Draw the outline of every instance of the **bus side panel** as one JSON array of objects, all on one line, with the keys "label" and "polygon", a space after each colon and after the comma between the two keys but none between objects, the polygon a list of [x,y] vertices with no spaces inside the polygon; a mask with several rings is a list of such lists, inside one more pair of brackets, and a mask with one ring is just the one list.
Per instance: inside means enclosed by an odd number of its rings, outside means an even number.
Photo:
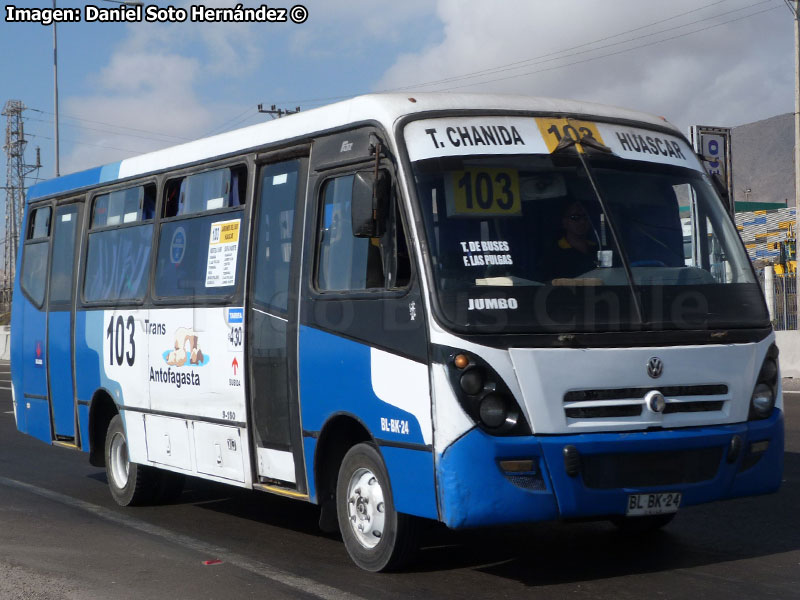
[{"label": "bus side panel", "polygon": [[22,294],[18,292],[15,296],[16,304],[21,306],[21,321],[16,319],[11,332],[19,332],[19,337],[15,336],[16,350],[13,357],[15,372],[22,372],[21,383],[22,394],[17,396],[20,409],[19,414],[24,413],[24,418],[17,422],[24,425],[24,432],[48,443],[52,441],[49,405],[48,401],[46,351],[46,313],[33,306]]},{"label": "bus side panel", "polygon": [[48,342],[48,350],[49,372],[53,382],[50,392],[53,409],[54,428],[57,435],[64,435],[70,437],[75,437],[75,408],[73,394],[71,352],[71,315],[69,311],[51,311],[49,315]]},{"label": "bus side panel", "polygon": [[310,501],[315,504],[319,503],[319,498],[317,497],[317,493],[314,475],[314,463],[316,454],[317,442],[317,438],[311,437],[304,437],[303,443],[304,459],[306,468],[308,483],[308,489],[307,491]]},{"label": "bus side panel", "polygon": [[380,450],[390,475],[394,502],[398,510],[402,512],[435,520],[439,518],[436,500],[436,491],[433,477],[423,476],[435,472],[432,452],[387,446],[382,446]]},{"label": "bus side panel", "polygon": [[[10,354],[11,376],[15,406],[17,427],[21,431],[27,434],[27,426],[25,420],[24,400],[22,391],[23,377],[22,373],[23,353],[23,332],[24,328],[23,311],[23,304],[27,302],[20,290],[18,277],[14,285],[13,299],[11,307],[10,338]],[[17,274],[21,273],[18,265]]]},{"label": "bus side panel", "polygon": [[[121,391],[118,385],[108,379],[102,370],[103,358],[104,310],[77,311],[75,318],[75,337],[76,393],[79,402],[90,402],[93,398],[98,389],[104,388],[110,393],[116,403],[121,403]],[[85,425],[81,423],[82,430]]]},{"label": "bus side panel", "polygon": [[[353,416],[366,428],[387,456],[386,442],[411,446],[401,453],[391,452],[385,461],[394,492],[397,511],[437,519],[436,499],[433,486],[434,479],[430,424],[430,396],[423,399],[410,395],[402,407],[396,405],[397,398],[382,398],[377,395],[372,382],[373,353],[381,351],[351,340],[306,326],[301,326],[299,334],[299,373],[302,421],[305,432],[319,432],[331,417],[342,414]],[[396,389],[412,391],[420,387],[413,382],[403,380],[407,372],[400,370],[392,382]],[[307,452],[306,457],[309,480],[314,472],[314,462]],[[403,491],[407,485],[413,486],[414,494],[408,494]],[[390,375],[382,371],[380,376],[385,378]],[[309,481],[310,491],[315,486]]]}]

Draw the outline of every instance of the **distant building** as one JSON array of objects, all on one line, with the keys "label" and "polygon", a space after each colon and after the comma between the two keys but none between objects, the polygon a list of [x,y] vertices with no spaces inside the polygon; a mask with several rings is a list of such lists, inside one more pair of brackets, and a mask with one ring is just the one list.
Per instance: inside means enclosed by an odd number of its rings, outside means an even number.
[{"label": "distant building", "polygon": [[[791,207],[796,206],[794,184],[794,118],[792,112],[756,122],[733,127],[732,132],[731,146],[734,198],[739,212],[739,203],[750,203],[769,202]],[[756,210],[758,207],[749,208],[745,210]]]},{"label": "distant building", "polygon": [[780,208],[775,210],[763,210],[743,212],[737,212],[735,218],[736,224],[751,260],[755,261],[762,260],[767,263],[779,262],[781,250],[781,243],[794,239],[793,233],[795,224],[796,208]]}]

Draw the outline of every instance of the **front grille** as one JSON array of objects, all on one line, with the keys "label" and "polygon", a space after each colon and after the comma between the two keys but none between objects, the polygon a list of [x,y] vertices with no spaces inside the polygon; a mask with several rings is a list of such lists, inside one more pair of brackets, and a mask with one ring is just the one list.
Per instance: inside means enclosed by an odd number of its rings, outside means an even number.
[{"label": "front grille", "polygon": [[694,412],[706,412],[722,410],[725,401],[705,401],[703,402],[691,402],[669,403],[665,406],[664,414]]},{"label": "front grille", "polygon": [[719,395],[724,395],[728,393],[728,387],[724,385],[694,385],[690,386],[674,386],[607,389],[579,390],[567,392],[564,397],[564,402],[575,402],[632,399],[643,399],[646,394],[654,389],[658,389],[666,397],[704,396]]},{"label": "front grille", "polygon": [[520,488],[533,491],[542,491],[546,490],[546,486],[541,475],[533,474],[518,474],[504,473],[505,476],[511,483]]},{"label": "front grille", "polygon": [[576,390],[566,392],[563,398],[566,417],[573,420],[636,417],[641,416],[645,409],[644,397],[647,393],[657,389],[664,395],[667,401],[663,414],[712,412],[723,410],[725,400],[718,397],[728,395],[728,386],[723,384],[711,384],[707,385],[685,385],[677,386]]},{"label": "front grille", "polygon": [[614,406],[582,407],[572,408],[566,408],[565,413],[567,417],[577,419],[625,417],[639,416],[642,411],[642,405],[616,405]]},{"label": "front grille", "polygon": [[724,450],[720,447],[667,452],[659,452],[636,454],[606,454],[581,456],[581,474],[586,487],[592,489],[634,488],[698,483],[712,479],[717,473]]}]

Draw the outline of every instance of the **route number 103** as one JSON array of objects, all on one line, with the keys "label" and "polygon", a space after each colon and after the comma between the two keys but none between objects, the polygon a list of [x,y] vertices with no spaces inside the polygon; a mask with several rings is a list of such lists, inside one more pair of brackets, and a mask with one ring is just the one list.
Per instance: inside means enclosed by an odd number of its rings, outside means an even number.
[{"label": "route number 103", "polygon": [[521,206],[518,171],[512,169],[478,168],[452,172],[452,178],[454,211],[456,214],[481,216],[490,215],[517,215],[521,213]]}]

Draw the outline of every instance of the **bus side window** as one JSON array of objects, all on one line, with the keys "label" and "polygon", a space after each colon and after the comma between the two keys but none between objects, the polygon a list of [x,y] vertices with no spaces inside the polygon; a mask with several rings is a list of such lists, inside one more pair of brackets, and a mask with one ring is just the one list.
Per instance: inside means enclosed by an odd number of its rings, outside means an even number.
[{"label": "bus side window", "polygon": [[323,291],[340,291],[385,288],[386,284],[380,238],[356,238],[353,234],[351,216],[352,190],[354,175],[347,175],[328,180],[324,186],[322,196],[322,214],[319,237],[319,258],[317,278],[318,288]]},{"label": "bus side window", "polygon": [[25,246],[23,250],[22,273],[20,281],[21,287],[36,305],[41,307],[45,297],[45,286],[47,279],[47,268],[52,210],[49,206],[33,210],[30,214]]},{"label": "bus side window", "polygon": [[335,177],[325,183],[322,195],[322,216],[319,235],[319,257],[317,275],[317,288],[322,291],[335,291],[403,288],[408,286],[411,278],[411,261],[405,232],[400,214],[399,201],[394,189],[381,238],[354,237],[351,216],[353,175]]},{"label": "bus side window", "polygon": [[241,206],[245,203],[246,195],[247,169],[243,166],[235,166],[198,173],[170,181],[166,185],[163,209],[163,217],[167,218],[225,208]]},{"label": "bus side window", "polygon": [[[225,297],[235,292],[240,268],[243,244],[242,209],[246,199],[247,167],[238,165],[194,174],[172,180],[166,183],[163,208],[165,221],[160,224],[159,239],[156,263],[154,295],[158,298]],[[209,212],[230,209],[224,212]]]},{"label": "bus side window", "polygon": [[298,185],[299,161],[293,161],[267,166],[261,174],[261,194],[258,211],[258,237],[256,241],[255,268],[257,275],[254,279],[253,297],[255,301],[265,307],[285,313],[288,307],[288,293],[295,204]]},{"label": "bus side window", "polygon": [[156,191],[155,184],[147,184],[96,196],[92,204],[91,228],[89,233],[83,293],[84,299],[89,302],[139,301],[146,295],[152,242],[153,220]]}]

